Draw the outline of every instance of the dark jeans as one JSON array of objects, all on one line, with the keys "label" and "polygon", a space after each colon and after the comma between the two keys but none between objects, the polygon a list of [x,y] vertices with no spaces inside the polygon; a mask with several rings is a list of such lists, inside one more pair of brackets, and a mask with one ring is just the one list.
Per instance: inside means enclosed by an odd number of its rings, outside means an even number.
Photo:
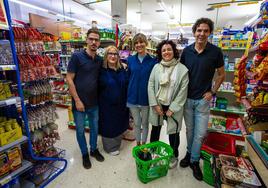
[{"label": "dark jeans", "polygon": [[[170,145],[172,148],[174,152],[174,156],[177,158],[179,153],[178,150],[180,142],[180,134],[179,132],[175,134],[169,134],[169,141]],[[152,126],[150,141],[150,142],[159,141],[160,134],[162,126]]]}]

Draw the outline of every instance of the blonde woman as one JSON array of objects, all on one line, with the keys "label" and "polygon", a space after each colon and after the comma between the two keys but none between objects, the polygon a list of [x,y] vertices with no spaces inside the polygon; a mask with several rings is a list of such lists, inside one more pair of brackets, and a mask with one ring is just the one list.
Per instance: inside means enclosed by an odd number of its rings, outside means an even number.
[{"label": "blonde woman", "polygon": [[129,125],[129,111],[126,105],[127,98],[128,76],[127,72],[122,66],[120,62],[119,53],[118,49],[114,46],[109,46],[106,50],[104,55],[104,59],[103,68],[101,69],[99,83],[100,90],[99,95],[99,132],[102,136],[103,147],[106,152],[112,155],[118,155],[121,143],[122,138],[122,134],[126,131]]}]

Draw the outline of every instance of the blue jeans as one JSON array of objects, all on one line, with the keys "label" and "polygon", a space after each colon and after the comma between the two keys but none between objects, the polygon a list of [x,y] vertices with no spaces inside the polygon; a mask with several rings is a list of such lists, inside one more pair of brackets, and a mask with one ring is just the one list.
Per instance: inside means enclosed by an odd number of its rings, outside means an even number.
[{"label": "blue jeans", "polygon": [[191,155],[191,162],[198,162],[200,158],[200,151],[204,137],[206,136],[209,118],[210,107],[209,106],[210,102],[204,99],[197,100],[193,100],[188,98],[184,106],[184,118],[186,126],[187,146],[187,151],[192,154]]},{"label": "blue jeans", "polygon": [[98,125],[99,113],[98,106],[96,106],[91,108],[85,109],[85,112],[81,112],[76,110],[73,110],[73,114],[76,127],[76,136],[82,155],[87,154],[88,152],[88,150],[85,135],[85,121],[86,115],[88,116],[90,128],[90,151],[93,151],[97,149],[97,145],[98,129]]}]

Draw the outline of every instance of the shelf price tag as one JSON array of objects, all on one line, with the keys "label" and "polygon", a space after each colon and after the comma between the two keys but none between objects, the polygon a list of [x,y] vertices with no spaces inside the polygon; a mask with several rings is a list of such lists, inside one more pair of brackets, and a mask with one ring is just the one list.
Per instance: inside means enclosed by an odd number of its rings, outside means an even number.
[{"label": "shelf price tag", "polygon": [[12,99],[7,99],[5,102],[6,106],[14,104],[16,104],[17,100],[16,102],[16,98],[10,98]]},{"label": "shelf price tag", "polygon": [[0,185],[2,186],[6,184],[12,180],[12,178],[9,174],[9,176],[7,176],[4,178],[0,180]]}]

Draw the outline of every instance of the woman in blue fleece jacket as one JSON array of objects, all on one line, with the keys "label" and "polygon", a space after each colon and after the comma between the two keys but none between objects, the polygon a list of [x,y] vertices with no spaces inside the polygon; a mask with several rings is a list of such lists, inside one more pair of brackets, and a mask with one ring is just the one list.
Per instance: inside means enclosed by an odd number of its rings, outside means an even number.
[{"label": "woman in blue fleece jacket", "polygon": [[148,94],[147,90],[149,77],[152,69],[157,62],[155,58],[151,57],[150,55],[146,53],[146,47],[148,43],[146,36],[141,33],[139,33],[134,36],[133,41],[135,49],[137,54],[129,57],[128,60],[129,81],[127,103],[127,107],[129,107],[134,120],[135,127],[134,128],[137,145],[144,144],[146,143],[148,132],[148,119],[149,111]]}]

